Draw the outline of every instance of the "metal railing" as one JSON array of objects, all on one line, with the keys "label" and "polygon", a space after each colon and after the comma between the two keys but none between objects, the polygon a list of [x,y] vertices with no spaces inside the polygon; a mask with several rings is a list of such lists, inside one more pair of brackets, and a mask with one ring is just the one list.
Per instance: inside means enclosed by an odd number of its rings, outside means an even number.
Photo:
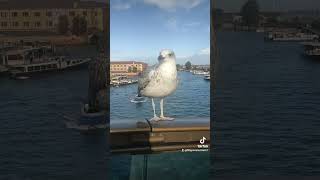
[{"label": "metal railing", "polygon": [[[177,118],[173,121],[162,121],[154,122],[147,120],[111,120],[110,125],[110,145],[111,153],[116,154],[121,154],[125,153],[130,154],[145,154],[165,152],[180,151],[184,149],[196,149],[209,148],[210,140],[210,117],[205,118]],[[202,138],[203,142],[199,142]]]}]

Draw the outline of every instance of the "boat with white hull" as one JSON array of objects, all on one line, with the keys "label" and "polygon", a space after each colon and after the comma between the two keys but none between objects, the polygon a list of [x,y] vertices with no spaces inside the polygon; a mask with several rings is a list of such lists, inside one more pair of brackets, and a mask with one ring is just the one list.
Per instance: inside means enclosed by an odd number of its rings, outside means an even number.
[{"label": "boat with white hull", "polygon": [[320,36],[313,34],[301,33],[297,33],[279,32],[271,32],[267,34],[266,39],[272,41],[284,41],[282,42],[289,41],[296,41],[300,42],[309,41],[314,41],[318,39],[319,37]]},{"label": "boat with white hull", "polygon": [[118,86],[123,85],[128,85],[138,83],[138,80],[136,79],[131,79],[126,76],[115,76],[117,77],[113,77],[110,81],[110,85],[118,87]]},{"label": "boat with white hull", "polygon": [[204,80],[209,80],[210,82],[210,74],[204,76]]},{"label": "boat with white hull", "polygon": [[209,73],[209,72],[197,70],[195,70],[191,73],[194,75],[208,75]]},{"label": "boat with white hull", "polygon": [[12,77],[22,76],[35,73],[52,71],[68,69],[74,67],[79,67],[77,66],[88,64],[91,60],[91,58],[78,58],[62,56],[56,56],[54,47],[46,46],[42,46],[40,47],[36,47],[16,49],[2,52],[0,55],[0,65],[6,67],[9,71]]},{"label": "boat with white hull", "polygon": [[34,73],[45,72],[61,70],[68,69],[73,67],[77,67],[81,65],[85,65],[89,63],[91,60],[91,58],[82,58],[84,59],[78,58],[71,59],[64,57],[55,57],[57,58],[50,59],[46,61],[35,63],[10,66],[10,74],[14,77],[22,75],[32,74]]}]

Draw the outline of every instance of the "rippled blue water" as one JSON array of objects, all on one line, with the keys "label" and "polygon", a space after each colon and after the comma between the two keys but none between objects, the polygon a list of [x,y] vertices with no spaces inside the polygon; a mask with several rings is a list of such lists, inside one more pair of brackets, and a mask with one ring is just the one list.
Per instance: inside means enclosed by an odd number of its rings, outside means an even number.
[{"label": "rippled blue water", "polygon": [[[37,77],[22,81],[13,80],[6,77],[0,77],[0,130],[0,179],[30,179],[34,180],[51,179],[75,179],[79,180],[96,179],[105,179],[110,178],[108,171],[109,165],[106,135],[84,135],[65,127],[62,116],[70,113],[79,112],[81,101],[87,96],[88,82],[88,73],[86,69],[82,69],[55,73],[42,74]],[[174,95],[165,101],[167,113],[171,115],[208,116],[209,112],[208,106],[209,84],[200,77],[196,77],[189,74],[180,74],[181,86]],[[174,178],[194,177],[200,172],[204,172],[203,177],[207,176],[209,168],[209,153],[184,154],[178,153],[167,153],[149,157],[150,173],[150,178],[161,177],[159,173],[166,172],[168,179]],[[132,86],[111,89],[112,96],[118,94],[116,98],[117,103],[112,103],[112,117],[143,117],[152,112],[151,106],[149,101],[141,106],[129,102],[129,96],[134,95],[135,87]],[[131,157],[125,156],[118,156],[118,158],[112,158],[113,179],[126,179],[130,174],[131,162],[140,162],[140,156]],[[192,162],[203,165],[195,169]],[[180,171],[194,171],[186,174]],[[179,103],[180,108],[172,108]],[[123,109],[117,109],[113,107],[123,107]],[[184,92],[181,87],[186,88]],[[203,94],[200,93],[201,86]]]},{"label": "rippled blue water", "polygon": [[[169,180],[182,179],[186,180],[201,179],[210,179],[208,178],[210,168],[209,153],[182,153],[178,152],[176,153],[165,153],[152,155],[148,155],[148,179],[156,180],[160,180],[164,179]],[[209,117],[210,109],[210,82],[204,80],[202,76],[196,76],[186,72],[179,72],[179,85],[175,93],[165,99],[164,103],[165,115],[176,117]],[[141,104],[130,103],[130,99],[136,95],[137,91],[137,84],[133,85],[123,86],[118,88],[114,87],[110,89],[111,117],[111,121],[118,121],[122,119],[143,119],[153,117],[153,112],[150,100]],[[136,178],[137,171],[141,173],[142,168],[143,156],[139,155],[140,156],[120,155],[122,156],[112,156],[111,163],[110,165],[114,179],[120,180],[124,180],[131,178],[134,180],[140,178]],[[159,101],[156,102],[157,113],[160,114]]]},{"label": "rippled blue water", "polygon": [[107,139],[105,135],[83,135],[76,131],[65,128],[63,121],[62,114],[66,114],[79,112],[80,106],[80,102],[87,96],[88,80],[88,74],[86,69],[79,70],[65,71],[57,73],[42,74],[36,77],[23,81],[17,81],[4,77],[0,78],[0,179],[24,179],[22,180],[64,179],[68,180],[107,179],[107,157]]},{"label": "rippled blue water", "polygon": [[320,71],[320,60],[313,60],[303,56],[303,48],[300,44],[287,42],[283,43],[269,42],[264,42],[262,33],[232,33],[222,32],[217,35],[220,54],[218,74],[216,102],[214,129],[215,140],[214,145],[215,149],[212,155],[214,177],[237,176],[259,176],[264,175],[287,176],[299,175],[303,176],[310,175],[320,175],[320,89],[319,77]]},{"label": "rippled blue water", "polygon": [[[210,109],[209,105],[210,103],[210,82],[203,79],[203,76],[195,76],[188,72],[179,72],[178,75],[179,80],[179,84],[177,90],[171,95],[164,99],[164,114],[169,116],[180,117],[209,117]],[[130,101],[137,93],[137,84],[133,85],[124,86],[117,88],[113,86],[110,90],[110,100],[111,108],[110,106],[111,116],[110,114],[111,121],[131,118],[136,120],[139,119],[143,119],[153,117],[153,112],[150,98],[147,102],[140,104],[131,103]],[[159,100],[156,101],[157,114],[160,115],[160,109]]]}]

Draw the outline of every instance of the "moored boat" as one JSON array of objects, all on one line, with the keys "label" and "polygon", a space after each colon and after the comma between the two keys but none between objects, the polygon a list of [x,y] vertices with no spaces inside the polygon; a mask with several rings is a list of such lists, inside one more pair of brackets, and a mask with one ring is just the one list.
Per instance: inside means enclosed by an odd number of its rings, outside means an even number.
[{"label": "moored boat", "polygon": [[50,59],[44,62],[35,63],[29,64],[25,64],[10,66],[10,72],[11,76],[15,77],[18,76],[42,72],[46,72],[53,71],[68,69],[73,67],[77,67],[81,65],[84,65],[91,61],[91,58],[79,59],[68,59],[64,57],[58,57],[54,59]]},{"label": "moored boat", "polygon": [[210,74],[204,76],[204,80],[210,80]]},{"label": "moored boat", "polygon": [[314,34],[298,32],[275,31],[277,32],[269,32],[265,38],[266,40],[275,41],[301,41],[299,42],[308,41],[314,41],[320,38],[319,37],[319,36]]},{"label": "moored boat", "polygon": [[55,56],[54,47],[48,46],[43,46],[39,47],[35,47],[21,48],[5,51],[0,54],[0,64],[7,67],[12,77],[42,72],[46,72],[50,71],[67,69],[73,67],[79,67],[77,66],[88,64],[89,61],[91,61],[91,58],[77,58],[62,56]]},{"label": "moored boat", "polygon": [[206,75],[210,73],[208,72],[199,70],[195,70],[191,73],[193,73],[193,75]]},{"label": "moored boat", "polygon": [[320,57],[320,42],[306,42],[301,44],[304,45],[304,53],[306,56],[315,57]]},{"label": "moored boat", "polygon": [[139,81],[135,79],[131,79],[126,76],[116,76],[112,78],[111,77],[110,84],[110,85],[117,86],[117,87],[121,85],[126,85],[133,84],[138,82]]}]

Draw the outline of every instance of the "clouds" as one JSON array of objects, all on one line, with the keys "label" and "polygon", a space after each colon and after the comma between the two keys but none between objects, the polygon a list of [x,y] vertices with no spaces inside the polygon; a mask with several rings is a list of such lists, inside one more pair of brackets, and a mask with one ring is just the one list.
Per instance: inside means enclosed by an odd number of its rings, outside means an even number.
[{"label": "clouds", "polygon": [[204,48],[200,50],[194,54],[189,56],[177,56],[177,64],[183,64],[188,61],[189,61],[193,64],[202,65],[206,65],[210,64],[210,48],[208,47],[209,48]]},{"label": "clouds", "polygon": [[127,2],[128,3],[120,2],[115,4],[112,6],[112,7],[117,10],[126,10],[131,8],[131,4]]},{"label": "clouds", "polygon": [[177,19],[173,17],[171,18],[170,18],[166,21],[164,25],[165,25],[165,28],[166,26],[169,30],[178,31]]},{"label": "clouds", "polygon": [[132,7],[136,2],[136,0],[111,0],[111,8],[117,10],[121,11],[123,10],[127,10],[131,8],[132,8]]},{"label": "clouds", "polygon": [[[174,0],[170,1],[164,0],[111,0],[111,8],[110,35],[111,57],[114,60],[124,60],[132,59],[145,60],[149,63],[157,62],[157,56],[160,49],[168,48],[173,49],[176,54],[178,63],[185,63],[185,60],[190,60],[195,64],[209,64],[209,51],[205,47],[210,47],[210,35],[209,31],[210,17],[210,12],[208,8],[210,5],[210,0]],[[170,10],[175,9],[174,12]],[[192,8],[191,10],[187,8]]]},{"label": "clouds", "polygon": [[184,22],[180,20],[179,22],[176,17],[170,17],[164,22],[164,26],[169,30],[176,32],[184,32],[182,33],[193,31],[199,31],[199,27],[203,24],[201,22],[197,21],[188,21]]},{"label": "clouds", "polygon": [[154,6],[166,11],[174,11],[181,8],[183,9],[187,9],[188,10],[198,6],[204,0],[111,0],[111,7],[116,10],[126,10],[131,8],[134,4],[138,3],[142,3],[148,5]]},{"label": "clouds", "polygon": [[201,55],[210,55],[210,48],[209,47],[207,48],[201,49],[198,54]]},{"label": "clouds", "polygon": [[203,0],[144,0],[144,3],[151,5],[153,5],[161,9],[169,11],[173,11],[179,8],[187,9],[191,9],[199,5],[202,1]]}]

